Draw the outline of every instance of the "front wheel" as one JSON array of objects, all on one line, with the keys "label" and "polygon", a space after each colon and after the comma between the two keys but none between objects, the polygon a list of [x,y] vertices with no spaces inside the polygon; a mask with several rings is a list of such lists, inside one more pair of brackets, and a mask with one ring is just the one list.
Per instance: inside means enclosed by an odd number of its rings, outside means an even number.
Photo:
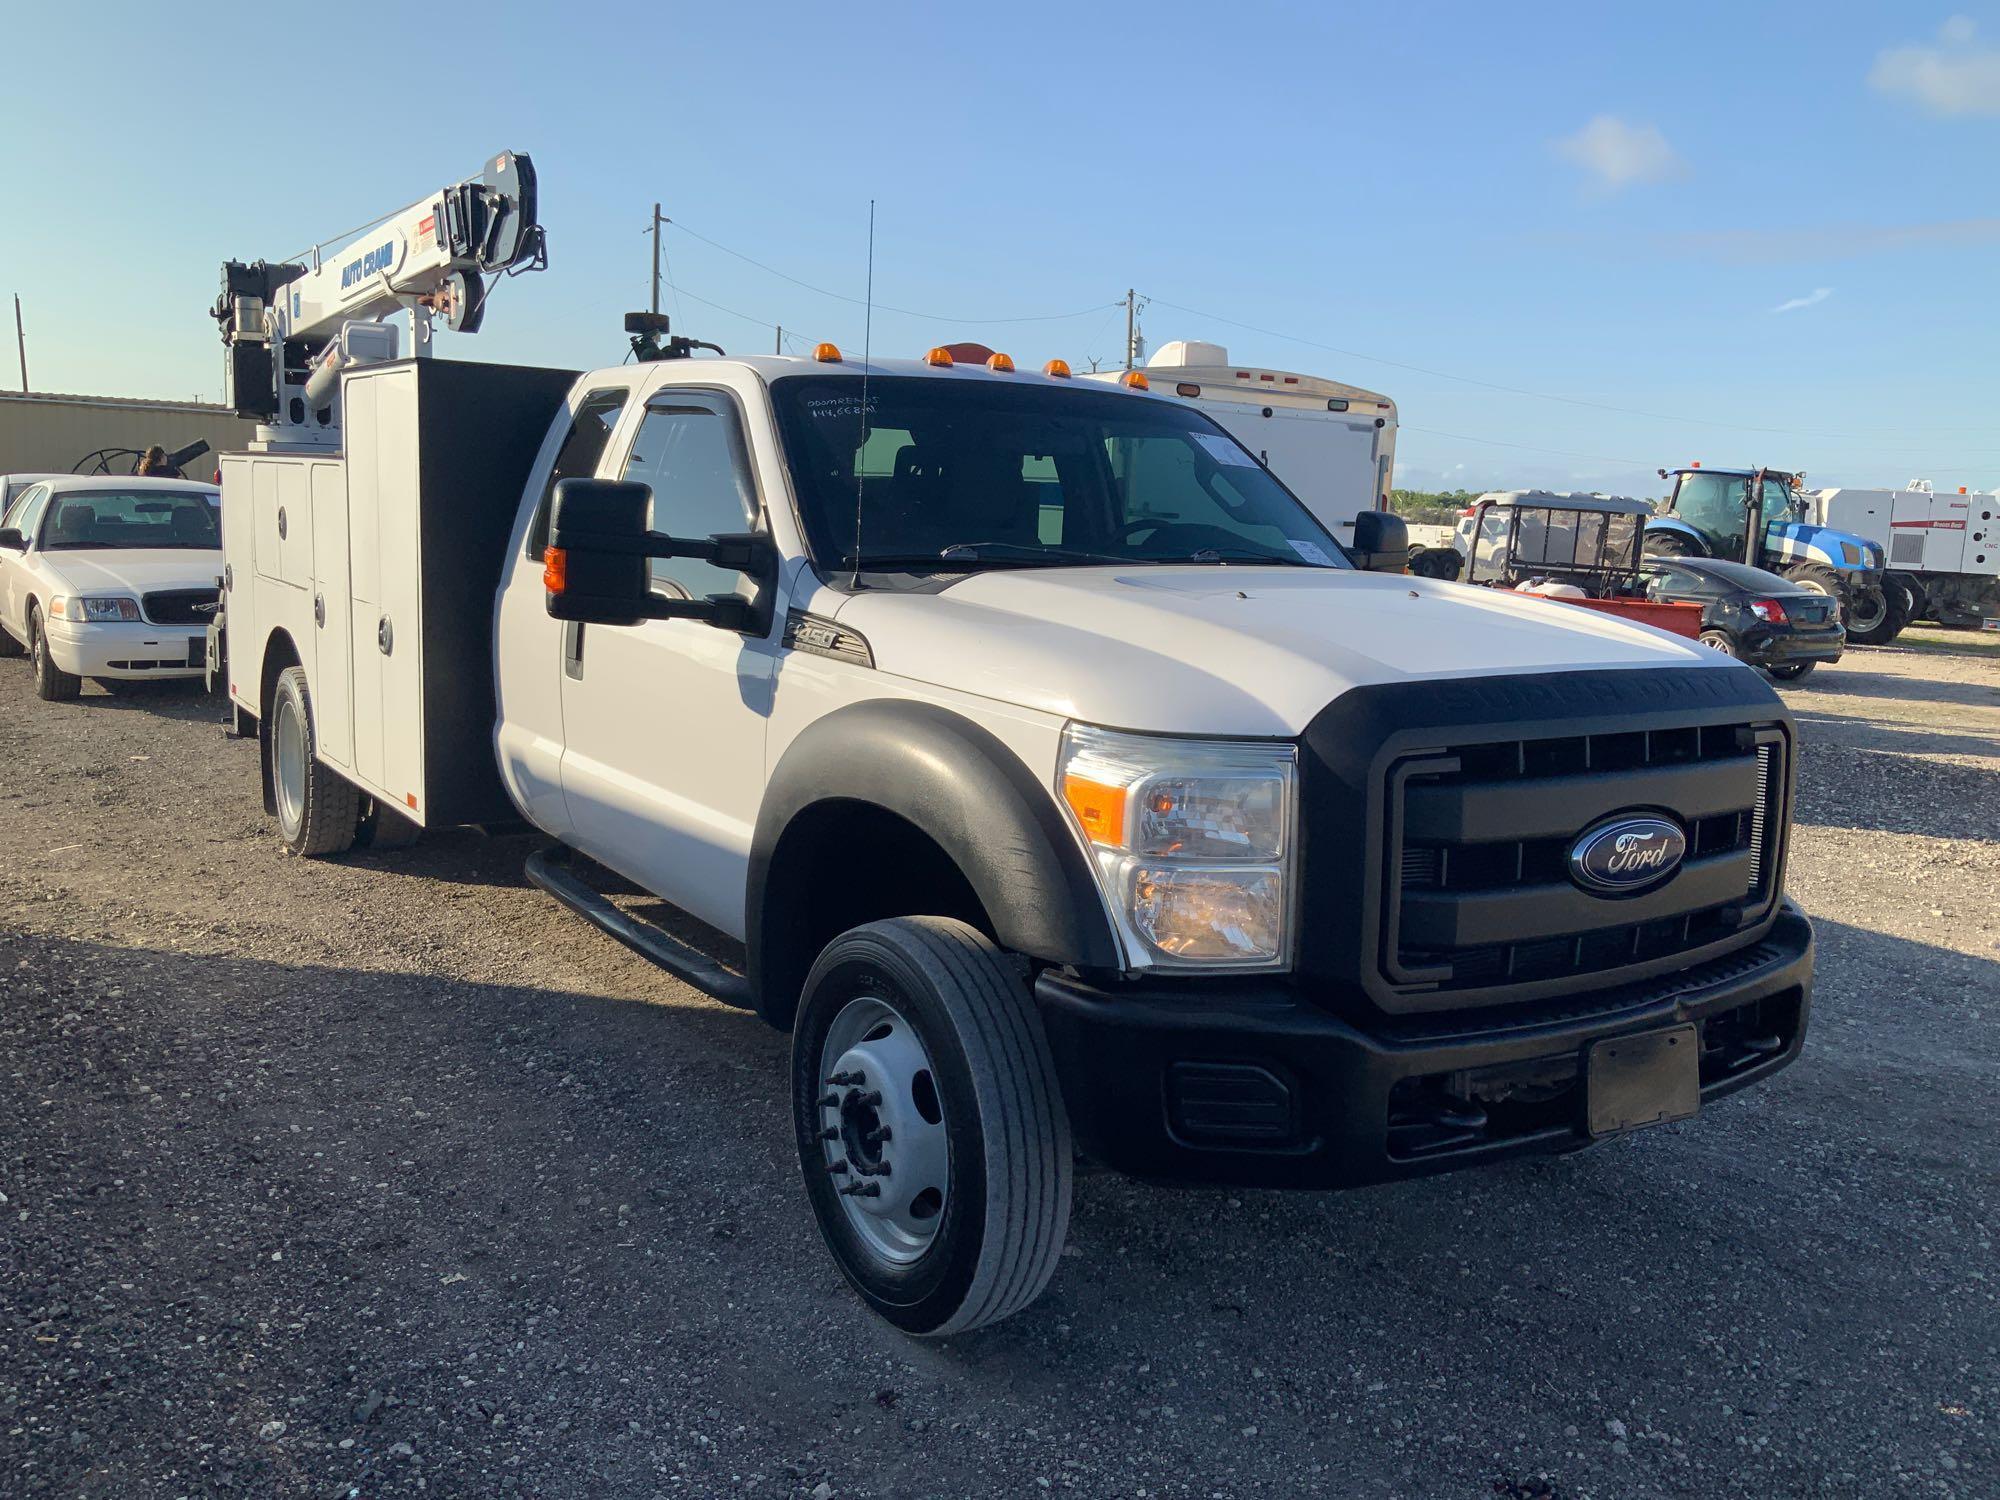
[{"label": "front wheel", "polygon": [[80,695],[82,677],[62,670],[52,659],[45,626],[38,609],[31,608],[28,618],[29,642],[37,694],[43,701],[71,701]]},{"label": "front wheel", "polygon": [[1073,1167],[1070,1131],[1047,1041],[1027,984],[998,950],[972,926],[947,918],[914,916],[867,924],[837,937],[823,952],[806,981],[793,1033],[792,1088],[797,1142],[807,1193],[826,1243],[847,1280],[874,1311],[911,1335],[956,1335],[1004,1318],[1032,1303],[1053,1276],[1068,1226]]},{"label": "front wheel", "polygon": [[1671,557],[1691,557],[1704,555],[1694,542],[1679,532],[1646,530],[1643,535],[1643,553],[1648,556]]}]

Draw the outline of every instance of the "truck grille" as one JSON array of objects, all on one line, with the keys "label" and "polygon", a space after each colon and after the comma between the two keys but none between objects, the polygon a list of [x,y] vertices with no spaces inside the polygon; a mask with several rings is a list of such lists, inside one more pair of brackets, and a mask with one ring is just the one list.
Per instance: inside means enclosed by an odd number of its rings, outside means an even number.
[{"label": "truck grille", "polygon": [[142,595],[143,613],[150,622],[163,625],[206,625],[214,618],[220,588],[206,588],[157,591]]},{"label": "truck grille", "polygon": [[[1686,725],[1624,732],[1469,743],[1405,756],[1389,765],[1384,798],[1390,881],[1381,950],[1382,975],[1397,991],[1473,992],[1590,976],[1703,952],[1740,935],[1771,913],[1785,790],[1785,732],[1774,723]],[[1631,895],[1608,896],[1587,892],[1569,878],[1569,854],[1580,832],[1624,812],[1669,815],[1686,833],[1686,851],[1678,870],[1661,884]]]}]

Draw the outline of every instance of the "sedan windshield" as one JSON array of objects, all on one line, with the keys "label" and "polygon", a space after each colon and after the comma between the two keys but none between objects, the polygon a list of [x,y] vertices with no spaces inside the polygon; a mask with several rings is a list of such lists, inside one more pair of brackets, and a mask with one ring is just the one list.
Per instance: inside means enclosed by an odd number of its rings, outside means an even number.
[{"label": "sedan windshield", "polygon": [[797,486],[801,517],[815,561],[825,569],[925,573],[1001,568],[1188,563],[1350,567],[1336,541],[1257,460],[1198,412],[1130,394],[984,380],[890,376],[869,378],[864,422],[861,381],[853,377],[780,377],[771,390]]},{"label": "sedan windshield", "polygon": [[181,548],[214,550],[220,548],[219,498],[211,492],[109,489],[65,492],[56,497],[44,522],[41,545],[46,550]]}]

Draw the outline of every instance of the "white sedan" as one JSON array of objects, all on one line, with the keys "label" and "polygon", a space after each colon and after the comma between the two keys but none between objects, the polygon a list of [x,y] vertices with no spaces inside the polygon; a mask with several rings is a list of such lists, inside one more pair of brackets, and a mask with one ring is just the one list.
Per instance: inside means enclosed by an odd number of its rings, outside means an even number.
[{"label": "white sedan", "polygon": [[32,654],[38,694],[48,700],[75,698],[84,677],[101,680],[201,677],[204,670],[207,625],[215,616],[223,567],[219,520],[220,495],[215,486],[181,480],[107,476],[60,476],[31,485],[0,516],[0,655]]}]

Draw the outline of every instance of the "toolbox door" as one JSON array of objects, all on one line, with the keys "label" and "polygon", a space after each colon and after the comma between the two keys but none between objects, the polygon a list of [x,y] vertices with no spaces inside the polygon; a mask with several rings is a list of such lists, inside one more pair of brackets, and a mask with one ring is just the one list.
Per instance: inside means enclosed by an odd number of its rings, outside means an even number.
[{"label": "toolbox door", "polygon": [[350,630],[349,526],[345,476],[339,463],[314,463],[309,474],[313,551],[313,666],[311,675],[317,749],[321,759],[350,772],[354,769],[353,675]]}]

